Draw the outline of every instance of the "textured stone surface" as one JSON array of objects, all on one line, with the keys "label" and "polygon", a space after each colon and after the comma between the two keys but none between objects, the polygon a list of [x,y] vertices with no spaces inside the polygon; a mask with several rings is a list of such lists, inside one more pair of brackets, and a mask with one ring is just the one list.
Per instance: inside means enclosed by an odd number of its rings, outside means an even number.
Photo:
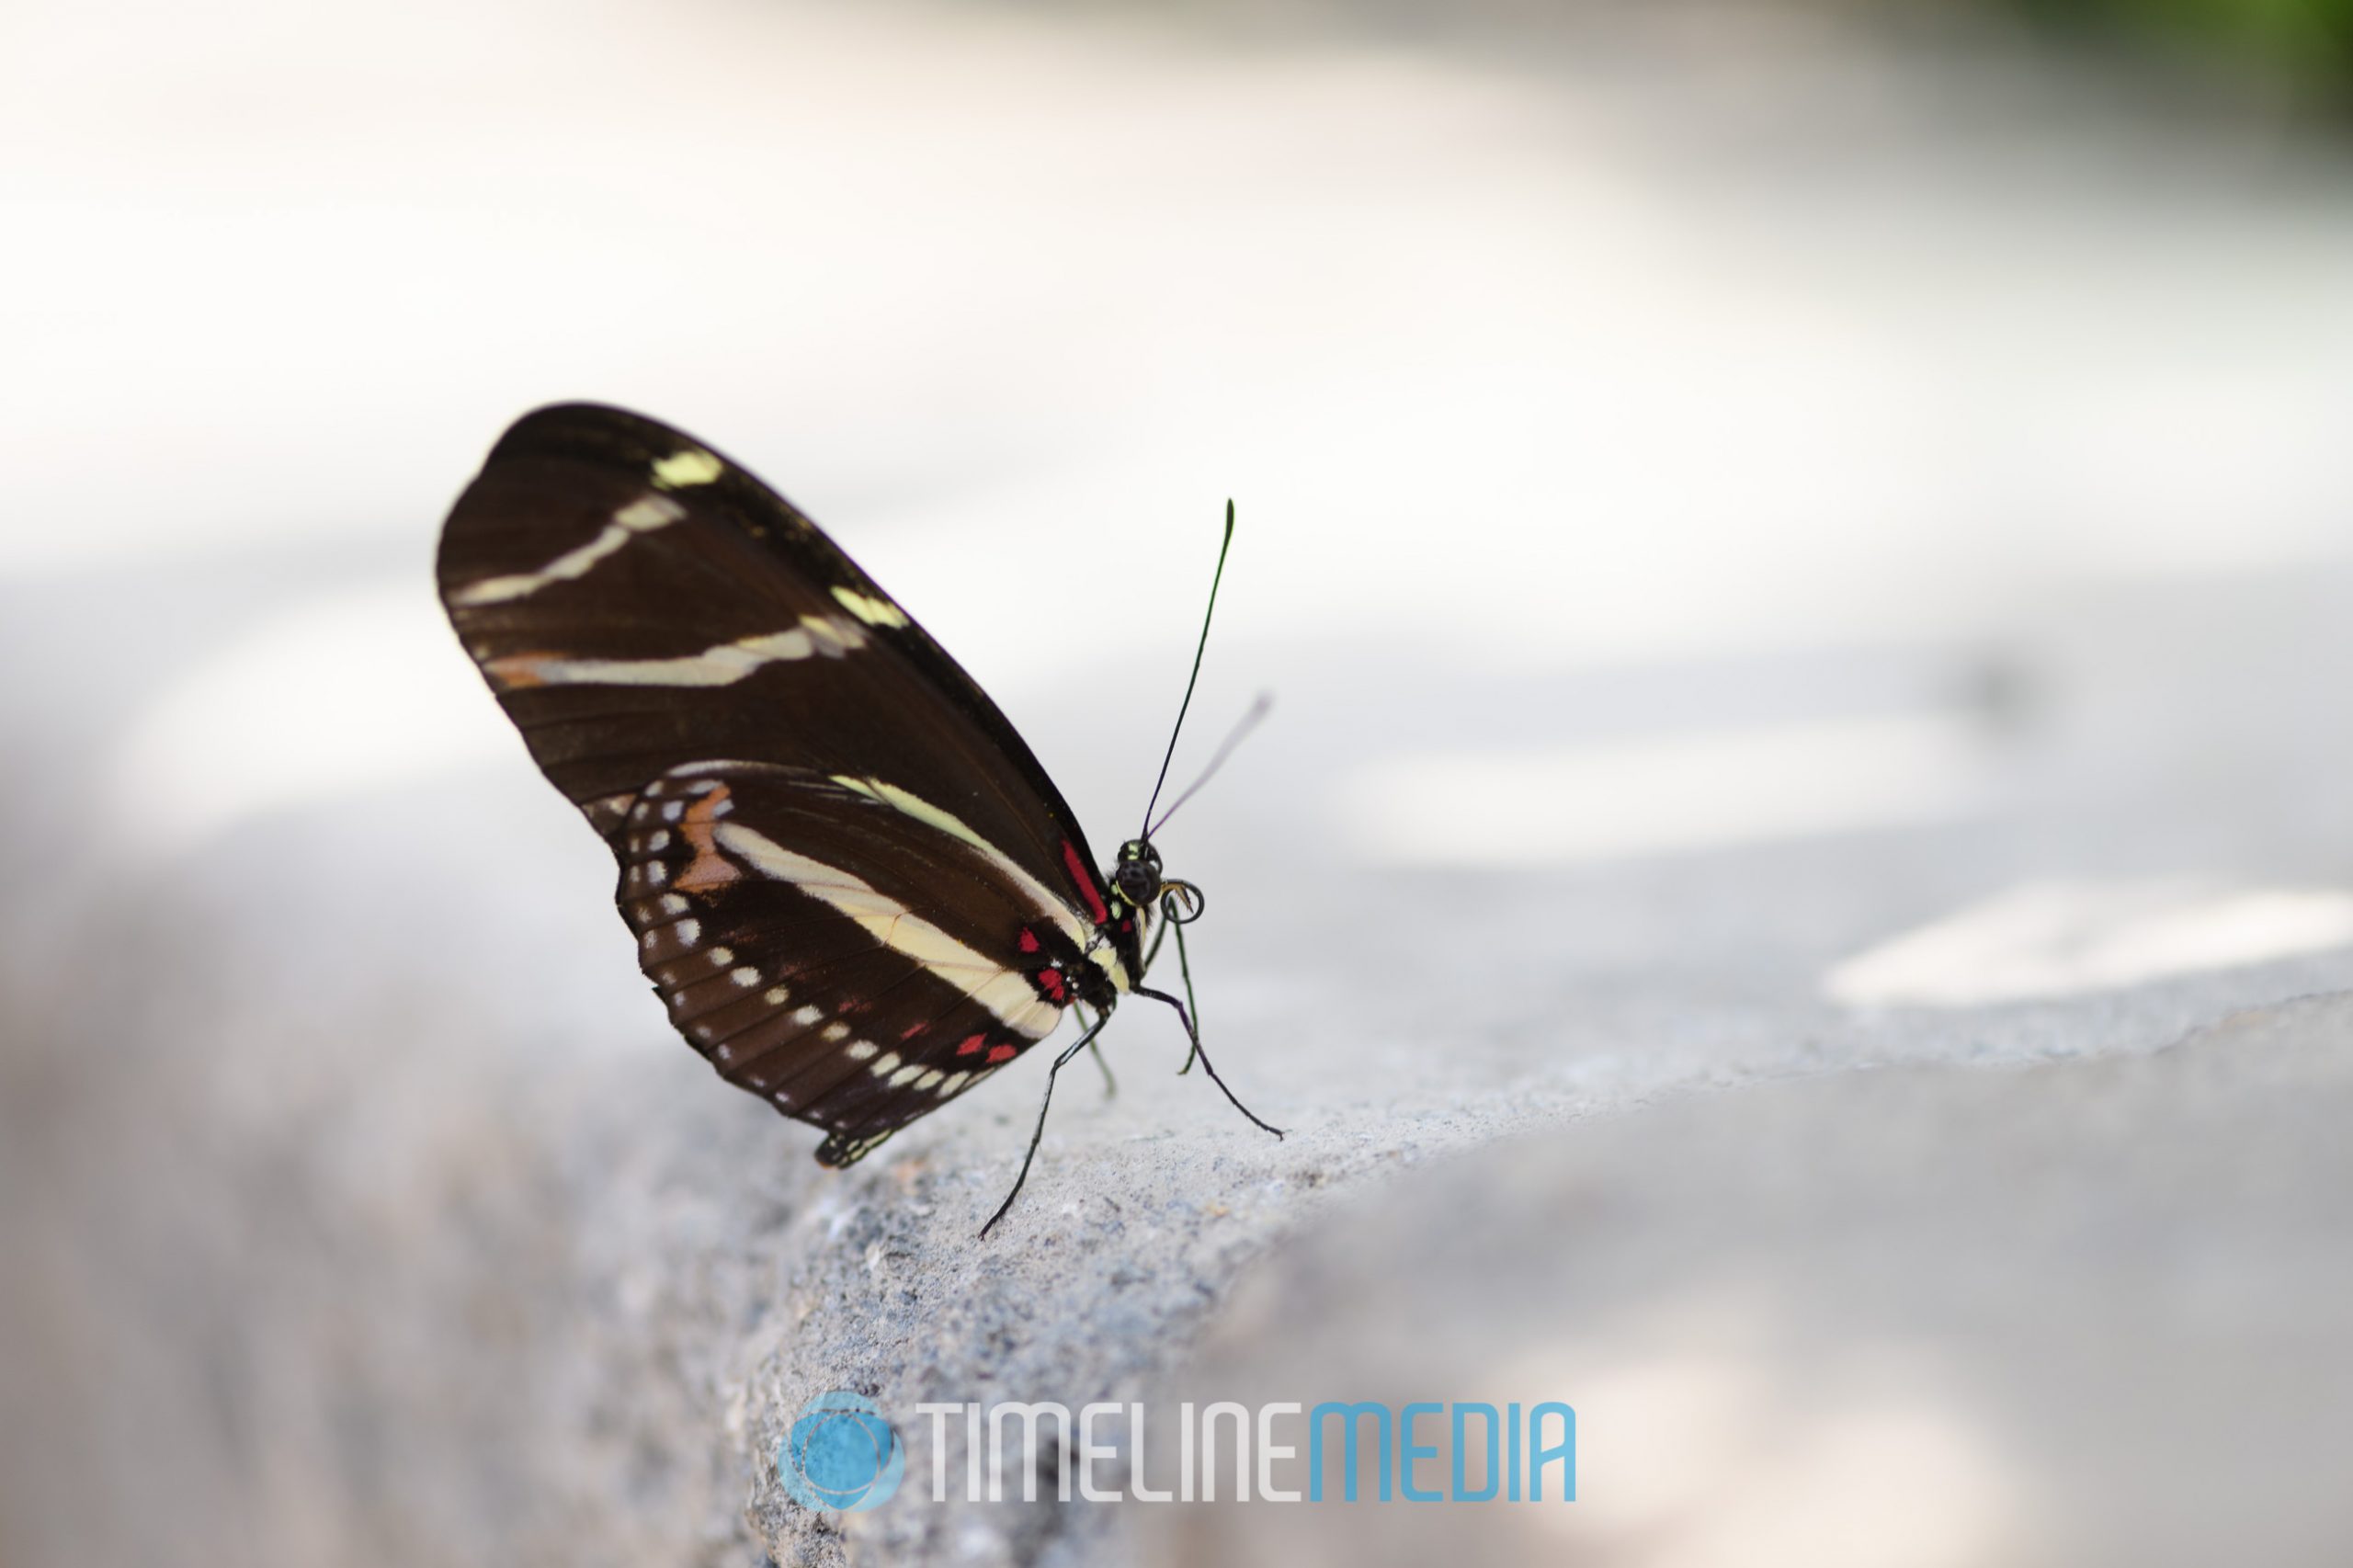
[{"label": "textured stone surface", "polygon": [[[2176,1335],[2222,1375],[2271,1378],[2311,1335],[2342,1191],[2316,1128],[2339,1090],[2342,1008],[2253,1015],[2135,1072],[2021,1066],[2159,1050],[2277,998],[2353,989],[2347,949],[1979,1007],[1847,1009],[1821,990],[1841,960],[2037,874],[2200,876],[2325,886],[2353,881],[2336,732],[2222,716],[2138,695],[2202,689],[2159,656],[2119,657],[2139,621],[2171,628],[2163,603],[2105,610],[2099,660],[2075,653],[2065,621],[2019,643],[2071,703],[2066,722],[1989,735],[2017,780],[1999,818],[1678,857],[1479,872],[1381,869],[1335,838],[1318,783],[1382,745],[1323,666],[1246,642],[1232,655],[1281,685],[1279,723],[1165,838],[1172,864],[1211,892],[1196,958],[1210,1039],[1231,1082],[1292,1135],[1268,1141],[1188,1077],[1175,1023],[1137,1007],[1113,1031],[1114,1100],[1084,1071],[1066,1078],[1031,1187],[999,1233],[973,1238],[1015,1166],[1042,1073],[1033,1062],[838,1178],[811,1164],[809,1136],[714,1083],[637,984],[600,850],[514,756],[457,775],[264,815],[168,857],[94,853],[74,792],[37,782],[88,769],[108,729],[49,723],[37,768],[16,756],[7,951],[6,1176],[10,1525],[29,1561],[186,1560],[194,1544],[244,1562],[792,1561],[1146,1561],[1193,1537],[1256,1551],[1256,1523],[1127,1521],[1107,1507],[893,1505],[836,1522],[786,1505],[766,1459],[806,1397],[847,1386],[904,1415],[915,1475],[929,1474],[920,1400],[1152,1398],[1323,1341],[1336,1358],[1385,1346],[1416,1246],[1444,1243],[1468,1191],[1493,1185],[1501,1205],[1461,1240],[1476,1257],[1563,1183],[1612,1184],[1634,1208],[1544,1235],[1526,1262],[1635,1330],[1656,1278],[1661,1345],[1797,1377],[1821,1346],[1674,1316],[1717,1290],[1796,1293],[1759,1320],[1775,1333],[1822,1305],[1773,1267],[1870,1271],[1907,1225],[1984,1228],[2008,1204],[2056,1216],[1976,1273],[1922,1241],[1915,1290],[1967,1275],[1988,1321],[2017,1344],[1958,1355],[1958,1375],[1991,1398],[2118,1323],[2113,1359],[2041,1387],[2095,1494],[2124,1383]],[[1151,753],[1150,716],[1112,710],[1039,725],[1039,745],[1082,799],[1104,793],[1100,758]],[[2326,650],[2344,624],[2309,617],[2276,643],[2200,645],[2204,689],[2291,703],[2266,649]],[[108,680],[87,599],[53,592],[11,608],[12,652],[84,648],[97,694]],[[1466,708],[1525,697],[1423,669],[1389,699],[1397,733],[1463,722]],[[159,605],[149,633],[195,642],[237,612],[228,588]],[[2152,1318],[2149,1271],[2189,1268],[2211,1238],[2211,1321],[2184,1327],[2180,1281]],[[1854,1321],[1873,1333],[1961,1334],[1901,1292]],[[1702,1269],[1739,1193],[1780,1231]],[[2216,625],[2293,620],[2302,587],[2208,607]],[[1980,1436],[2005,1466],[2029,1462],[2007,1406]],[[1567,681],[1540,710],[1574,716],[1609,683]],[[1610,1477],[1606,1387],[1591,1435],[1595,1490]],[[2112,1220],[2125,1250],[2054,1261]],[[1896,1077],[1849,1073],[1906,1062],[2000,1070]],[[1432,1353],[1485,1330],[1472,1316],[1433,1324]],[[1589,1280],[1578,1258],[1631,1247],[1624,1273]],[[2214,798],[2268,801],[2264,812],[2218,817]]]},{"label": "textured stone surface", "polygon": [[1525,1562],[1909,1564],[2194,1564],[2229,1557],[2314,1566],[2341,1560],[2353,1513],[2339,1479],[2353,1369],[2343,1354],[2344,1304],[2353,1288],[2353,998],[2340,995],[2245,1012],[2152,1056],[1989,1072],[1931,1068],[1824,1075],[1660,1105],[1640,1115],[1529,1134],[1394,1183],[1324,1221],[1243,1282],[1198,1355],[1151,1390],[1162,1407],[1185,1400],[1573,1400],[1577,1413],[1582,1501],[1540,1505],[1126,1507],[1118,1560],[1149,1563]]}]

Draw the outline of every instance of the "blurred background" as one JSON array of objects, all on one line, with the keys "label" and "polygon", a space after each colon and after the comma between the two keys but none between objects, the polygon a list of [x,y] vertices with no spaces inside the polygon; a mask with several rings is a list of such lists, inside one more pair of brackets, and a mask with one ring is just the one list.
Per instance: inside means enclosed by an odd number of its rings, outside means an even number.
[{"label": "blurred background", "polygon": [[[2283,1104],[2327,1105],[2353,978],[2353,6],[2336,0],[1021,4],[750,0],[12,5],[0,11],[0,1563],[1298,1560],[1346,1536],[1079,1517],[810,1520],[761,1477],[769,1411],[858,1371],[889,1397],[1054,1396],[1214,1366],[1286,1365],[1277,1326],[1220,1304],[1271,1245],[1440,1154],[1552,1171],[1567,1131],[1665,1100],[1850,1069],[2122,1061],[2302,996]],[[610,866],[540,780],[446,630],[428,572],[440,517],[508,420],[571,397],[641,407],[740,459],[822,521],[999,699],[1103,843],[1148,791],[1230,495],[1241,522],[1187,758],[1267,687],[1275,717],[1162,842],[1216,903],[1199,960],[1227,1070],[1304,1128],[1274,1153],[1160,1084],[1060,1123],[1039,1210],[1091,1262],[968,1249],[1036,1085],[908,1134],[909,1159],[821,1187],[792,1130],[715,1086],[646,1002],[609,912]],[[2277,1231],[2150,1199],[2183,1172],[2068,1176],[2065,1201],[2155,1241],[2107,1256],[2045,1233],[1967,1271],[2049,1332],[2030,1351],[1873,1297],[1909,1336],[1893,1417],[1805,1449],[1767,1490],[1807,1507],[1742,1514],[1662,1411],[1722,1433],[1727,1395],[1575,1360],[1659,1431],[1637,1504],[1591,1487],[1574,1544],[1593,1562],[1919,1562],[2158,1561],[2118,1519],[2144,1494],[2046,1468],[2119,1459],[2150,1426],[2119,1392],[2202,1345],[2267,1388],[2341,1353],[2318,1282],[2281,1261],[2344,1255],[2319,1134],[2248,1199]],[[1669,1368],[1799,1354],[1725,1324],[1819,1258],[1884,1259],[1836,1198],[1933,1170],[2053,1171],[1971,1089],[1947,1121],[1824,1160],[1796,1244],[1627,1297],[1699,1302]],[[2324,1427],[2253,1419],[2207,1522],[2267,1562],[2342,1561]],[[1359,1367],[1395,1366],[1418,1235],[1339,1229],[1325,1283],[1369,1330]],[[1744,1131],[1682,1137],[1731,1184],[1620,1221],[1710,1248],[1723,1204],[1818,1145]],[[1563,1210],[1539,1183],[1472,1278],[1607,1251],[1614,1210]],[[2029,1458],[2006,1434],[2057,1419],[2033,1402],[1964,1410],[1951,1387],[2027,1386],[2100,1342],[2115,1370],[2060,1387],[2076,1441]],[[2158,1086],[2059,1096],[2100,1128],[2170,1127],[2220,1090],[2178,1071]],[[2178,1260],[2221,1233],[2277,1242],[2165,1309],[2132,1256]],[[1556,1367],[1560,1323],[1450,1302],[1411,1306]],[[2165,1144],[2244,1173],[2264,1115]],[[975,1302],[951,1320],[881,1307],[897,1277]],[[1103,1310],[1121,1268],[1175,1283],[1142,1317]],[[1457,1541],[1478,1561],[1547,1561],[1552,1536]],[[1061,1218],[1089,1184],[1120,1196],[1127,1231]],[[1856,1525],[1838,1496],[1931,1496]],[[1572,1386],[1594,1448],[1612,1423]]]}]

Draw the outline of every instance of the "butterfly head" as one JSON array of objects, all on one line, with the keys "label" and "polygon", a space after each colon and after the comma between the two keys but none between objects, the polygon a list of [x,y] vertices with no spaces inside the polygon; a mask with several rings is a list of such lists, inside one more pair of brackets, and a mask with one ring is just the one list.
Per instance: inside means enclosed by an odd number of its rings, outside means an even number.
[{"label": "butterfly head", "polygon": [[1154,846],[1145,838],[1129,840],[1121,846],[1111,879],[1120,896],[1131,906],[1139,910],[1147,909],[1160,894],[1163,884],[1161,858]]},{"label": "butterfly head", "polygon": [[1206,899],[1198,887],[1188,881],[1163,876],[1161,857],[1148,839],[1138,838],[1123,844],[1111,875],[1115,896],[1128,906],[1149,915],[1156,902],[1160,917],[1177,925],[1190,924],[1205,912]]}]

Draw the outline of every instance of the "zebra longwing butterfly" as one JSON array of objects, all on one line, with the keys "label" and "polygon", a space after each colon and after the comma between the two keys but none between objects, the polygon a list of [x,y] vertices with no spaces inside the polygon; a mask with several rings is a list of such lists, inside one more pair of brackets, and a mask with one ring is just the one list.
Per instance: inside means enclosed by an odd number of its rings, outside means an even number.
[{"label": "zebra longwing butterfly", "polygon": [[438,587],[453,626],[543,772],[612,849],[620,869],[616,902],[672,1022],[726,1080],[826,1132],[818,1162],[844,1167],[1045,1040],[1074,1010],[1086,1032],[1055,1058],[1055,1072],[1097,1034],[1124,994],[1146,995],[1176,1007],[1199,1053],[1199,1035],[1182,1001],[1145,986],[1147,927],[1180,928],[1201,909],[1198,889],[1162,877],[1151,814],[1107,873],[1033,752],[972,678],[812,521],[735,462],[657,421],[611,407],[571,403],[531,412],[505,433],[446,521],[438,559]]}]

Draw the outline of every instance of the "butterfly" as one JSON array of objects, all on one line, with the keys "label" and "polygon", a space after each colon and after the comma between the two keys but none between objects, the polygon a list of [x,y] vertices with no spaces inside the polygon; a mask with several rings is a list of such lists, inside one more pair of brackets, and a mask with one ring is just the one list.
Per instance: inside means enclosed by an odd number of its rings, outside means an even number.
[{"label": "butterfly", "polygon": [[[1098,1036],[1123,995],[1142,995],[1175,1007],[1209,1076],[1246,1118],[1279,1138],[1217,1077],[1185,1001],[1143,983],[1160,938],[1175,930],[1188,997],[1182,926],[1204,911],[1200,890],[1163,874],[1150,804],[1142,830],[1101,870],[1072,812],[1027,744],[984,692],[894,600],[795,506],[714,449],[650,418],[613,407],[567,403],[529,413],[502,436],[446,520],[436,569],[451,625],[546,777],[581,812],[616,857],[618,906],[672,1023],[727,1081],[828,1134],[815,1154],[822,1165],[847,1167],[905,1126],[977,1086],[1075,1017],[1083,1032],[1056,1054],[1021,1174],[983,1233],[1003,1217],[1030,1170],[1058,1071]],[[1233,529],[1230,503],[1210,612]]]}]

